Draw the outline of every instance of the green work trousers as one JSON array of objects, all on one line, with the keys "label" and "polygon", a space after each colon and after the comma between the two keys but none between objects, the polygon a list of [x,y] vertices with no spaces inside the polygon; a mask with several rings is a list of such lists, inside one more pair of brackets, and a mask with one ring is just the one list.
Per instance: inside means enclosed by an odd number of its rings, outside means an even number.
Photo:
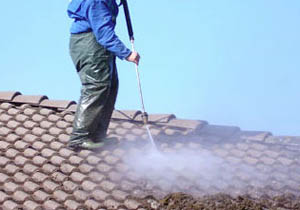
[{"label": "green work trousers", "polygon": [[86,140],[91,140],[95,142],[98,142],[107,135],[106,134],[112,113],[113,112],[118,90],[118,75],[116,65],[116,57],[97,42],[93,33],[88,31],[88,33],[72,34],[70,40],[70,54],[80,79],[82,85],[81,94],[75,115],[73,125],[73,129],[70,140],[70,145],[76,145],[80,144]]}]

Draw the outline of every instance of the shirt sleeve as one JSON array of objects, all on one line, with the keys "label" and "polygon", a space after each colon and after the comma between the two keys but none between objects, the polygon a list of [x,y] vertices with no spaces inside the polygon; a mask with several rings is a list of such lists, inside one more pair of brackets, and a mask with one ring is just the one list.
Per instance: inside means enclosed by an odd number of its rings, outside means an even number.
[{"label": "shirt sleeve", "polygon": [[87,11],[87,16],[94,34],[98,42],[99,43],[114,54],[121,59],[127,58],[130,54],[131,52],[122,42],[115,33],[114,28],[115,30],[115,25],[112,19],[112,16],[110,11],[106,2],[102,0],[95,0],[94,2],[93,0]]}]

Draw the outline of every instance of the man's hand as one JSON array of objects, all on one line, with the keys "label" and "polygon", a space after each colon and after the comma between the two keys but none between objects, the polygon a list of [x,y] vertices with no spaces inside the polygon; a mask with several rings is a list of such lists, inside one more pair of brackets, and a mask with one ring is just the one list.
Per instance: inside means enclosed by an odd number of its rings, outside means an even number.
[{"label": "man's hand", "polygon": [[140,55],[136,52],[132,52],[126,59],[127,61],[132,62],[138,65],[139,65]]}]

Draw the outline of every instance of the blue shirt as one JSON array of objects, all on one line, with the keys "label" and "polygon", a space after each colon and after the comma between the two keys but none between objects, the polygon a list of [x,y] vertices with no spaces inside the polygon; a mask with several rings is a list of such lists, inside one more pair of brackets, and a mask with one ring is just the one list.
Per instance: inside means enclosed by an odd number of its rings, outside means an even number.
[{"label": "blue shirt", "polygon": [[74,19],[70,31],[72,34],[76,34],[86,32],[93,32],[95,36],[98,43],[110,51],[121,59],[127,58],[131,52],[122,42],[115,33],[116,20],[119,10],[115,0],[72,0],[68,7],[68,14],[70,18]]}]

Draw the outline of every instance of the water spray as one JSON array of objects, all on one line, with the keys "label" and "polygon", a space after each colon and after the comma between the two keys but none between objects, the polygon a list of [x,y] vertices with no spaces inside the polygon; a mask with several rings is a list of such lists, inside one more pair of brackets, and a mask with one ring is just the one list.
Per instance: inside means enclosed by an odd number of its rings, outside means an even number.
[{"label": "water spray", "polygon": [[[138,85],[140,97],[142,108],[142,119],[147,131],[149,137],[151,141],[153,148],[157,149],[149,127],[148,122],[148,115],[145,109],[142,91],[141,84],[140,76],[139,73],[138,64],[135,64],[135,67]],[[134,38],[133,29],[131,21],[130,14],[128,6],[127,0],[121,0],[121,4],[123,5],[126,21],[128,30],[129,37],[131,44],[133,53],[134,52],[135,52]]]}]

